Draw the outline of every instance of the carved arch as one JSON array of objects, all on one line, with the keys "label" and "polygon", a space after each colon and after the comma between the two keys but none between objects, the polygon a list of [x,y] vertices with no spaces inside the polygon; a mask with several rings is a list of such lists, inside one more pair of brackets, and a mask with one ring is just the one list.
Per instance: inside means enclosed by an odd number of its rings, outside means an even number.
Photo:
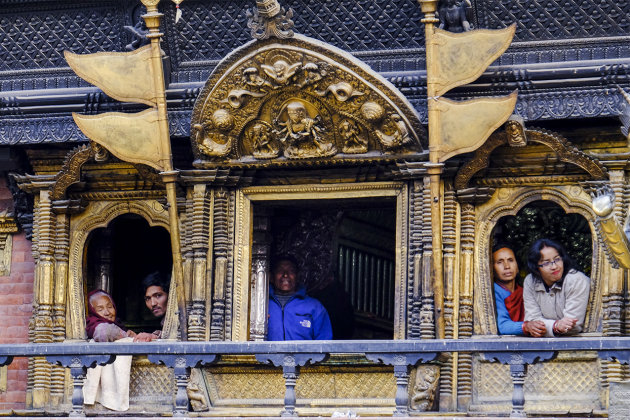
[{"label": "carved arch", "polygon": [[135,214],[142,217],[152,226],[158,226],[170,231],[168,214],[157,201],[148,200],[144,201],[114,202],[104,202],[90,203],[86,211],[70,222],[72,234],[69,249],[69,276],[67,308],[68,318],[67,339],[85,339],[85,310],[84,305],[85,299],[83,287],[83,262],[86,243],[90,233],[96,229],[107,227],[110,222],[117,217],[126,214]]},{"label": "carved arch", "polygon": [[426,159],[427,134],[413,106],[392,84],[355,57],[337,48],[300,35],[286,39],[271,38],[261,41],[253,41],[234,51],[217,66],[202,90],[195,104],[191,121],[191,143],[197,167],[212,167],[218,163],[234,165],[268,165],[294,159],[370,159],[403,155],[408,158]]},{"label": "carved arch", "polygon": [[65,199],[67,189],[72,185],[80,181],[81,177],[81,169],[84,164],[95,156],[95,151],[91,144],[88,144],[79,146],[71,151],[67,156],[61,169],[55,176],[55,181],[50,188],[50,197],[52,201]]},{"label": "carved arch", "polygon": [[[566,139],[558,134],[541,129],[525,129],[527,140],[545,145],[556,153],[560,161],[578,166],[582,169],[590,176],[591,180],[601,180],[608,179],[607,169],[597,160],[580,151],[571,143]],[[508,134],[504,131],[493,134],[488,141],[476,151],[474,157],[461,168],[458,172],[455,179],[454,185],[456,190],[461,190],[469,187],[470,182],[474,175],[489,166],[490,156],[495,149],[503,145],[508,144]]]},{"label": "carved arch", "polygon": [[492,231],[501,216],[516,215],[522,208],[535,201],[551,201],[561,206],[566,213],[576,213],[584,217],[588,222],[591,229],[593,241],[593,250],[591,276],[591,287],[585,322],[585,332],[593,332],[597,330],[602,304],[601,300],[602,268],[605,262],[605,251],[600,240],[596,240],[599,234],[595,224],[596,217],[591,208],[591,198],[581,187],[574,185],[542,188],[534,187],[502,188],[496,191],[489,202],[477,207],[475,218],[476,222],[474,257],[475,262],[474,267],[474,326],[476,334],[497,334],[497,324],[494,306],[494,295],[491,272],[490,248]]}]

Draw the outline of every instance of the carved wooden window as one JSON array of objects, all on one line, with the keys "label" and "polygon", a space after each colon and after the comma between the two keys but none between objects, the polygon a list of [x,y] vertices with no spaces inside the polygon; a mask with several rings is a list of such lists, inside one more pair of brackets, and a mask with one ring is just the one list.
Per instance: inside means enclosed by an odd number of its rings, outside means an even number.
[{"label": "carved wooden window", "polygon": [[144,218],[136,215],[127,214],[118,217],[110,222],[107,227],[94,230],[90,235],[87,245],[84,273],[86,292],[96,289],[102,289],[111,293],[117,306],[117,314],[129,329],[136,331],[152,331],[159,327],[159,323],[151,316],[144,303],[141,281],[149,272],[158,271],[170,275],[172,263],[169,234],[163,227],[150,227]]},{"label": "carved wooden window", "polygon": [[[595,257],[593,253],[593,237],[589,223],[583,215],[576,213],[568,213],[559,205],[551,201],[533,201],[522,208],[514,215],[507,215],[500,218],[497,222],[492,232],[490,248],[497,242],[506,242],[512,245],[518,264],[520,274],[518,279],[521,284],[528,273],[527,264],[527,258],[530,247],[534,241],[543,238],[551,239],[563,245],[578,270],[584,272],[587,276],[592,277],[592,268],[593,262]],[[592,309],[597,279],[592,278],[591,289],[591,296],[587,310],[587,320]],[[490,255],[489,274],[493,279],[492,255]],[[588,325],[585,321],[585,331],[588,331]]]},{"label": "carved wooden window", "polygon": [[[401,233],[407,222],[406,211],[406,187],[400,183],[376,183],[370,184],[300,186],[282,187],[253,187],[244,189],[237,196],[236,247],[235,300],[233,340],[251,339],[262,340],[266,329],[266,303],[268,299],[268,264],[271,254],[290,254],[296,257],[302,272],[306,268],[308,293],[330,308],[340,307],[340,303],[331,298],[346,294],[348,303],[354,310],[354,320],[359,326],[358,333],[350,336],[347,329],[336,338],[404,338],[404,306],[406,246],[400,246],[405,239]],[[237,307],[239,302],[249,302],[249,307]]]}]

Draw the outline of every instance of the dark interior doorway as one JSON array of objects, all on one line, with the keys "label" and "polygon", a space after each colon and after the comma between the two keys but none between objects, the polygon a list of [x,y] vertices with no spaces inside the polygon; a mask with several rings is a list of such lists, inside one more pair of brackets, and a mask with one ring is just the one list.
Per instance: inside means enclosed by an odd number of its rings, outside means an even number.
[{"label": "dark interior doorway", "polygon": [[326,308],[331,319],[334,339],[392,339],[394,323],[395,249],[396,221],[395,200],[388,198],[365,200],[310,200],[306,202],[273,202],[256,204],[254,208],[254,224],[261,227],[260,220],[265,220],[264,226],[268,226],[268,233],[254,232],[254,241],[268,248],[270,255],[293,255],[300,265],[300,277],[309,295],[318,299]]},{"label": "dark interior doorway", "polygon": [[172,265],[172,259],[169,233],[163,227],[151,227],[144,218],[129,213],[116,218],[105,228],[98,229],[91,233],[87,246],[85,271],[87,292],[97,288],[103,288],[111,294],[117,306],[117,315],[127,327],[137,332],[159,330],[159,321],[154,318],[144,304],[141,282],[146,275],[154,271],[159,271],[170,277]]}]

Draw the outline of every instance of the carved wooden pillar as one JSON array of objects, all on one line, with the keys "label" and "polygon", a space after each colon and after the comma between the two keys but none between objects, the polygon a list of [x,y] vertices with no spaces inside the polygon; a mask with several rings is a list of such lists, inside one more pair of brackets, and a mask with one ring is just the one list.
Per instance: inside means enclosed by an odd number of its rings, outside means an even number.
[{"label": "carved wooden pillar", "polygon": [[193,260],[192,275],[192,288],[191,297],[192,303],[189,315],[188,338],[191,341],[201,341],[206,340],[206,315],[207,261],[210,227],[210,214],[209,210],[211,199],[210,195],[205,184],[197,184],[193,186],[192,199],[192,213],[187,216],[192,219],[191,230],[188,234],[192,245]]},{"label": "carved wooden pillar", "polygon": [[422,232],[423,249],[422,262],[420,325],[421,338],[426,339],[431,339],[435,338],[435,327],[434,298],[432,281],[431,277],[432,265],[432,243],[431,202],[430,179],[428,176],[423,179]]},{"label": "carved wooden pillar", "polygon": [[[32,243],[31,248],[34,261],[38,261],[39,257],[39,196],[35,195],[34,198],[33,224]],[[33,307],[32,314],[29,320],[29,325],[28,338],[29,342],[35,342],[35,321],[36,317],[39,312],[39,304],[38,306],[39,297],[38,276],[34,275],[33,296]],[[29,358],[28,363],[28,368],[26,394],[26,408],[33,408],[33,398],[34,378],[35,358]],[[37,267],[35,267],[35,272],[37,271]]]},{"label": "carved wooden pillar", "polygon": [[[445,338],[449,339],[453,338],[457,338],[457,328],[458,322],[456,318],[457,312],[455,305],[458,296],[459,286],[457,279],[458,271],[456,263],[457,261],[456,249],[457,241],[457,204],[453,189],[445,187],[444,198],[443,233],[443,264],[445,288],[445,302],[444,306],[445,310],[444,316],[445,322]],[[449,354],[441,367],[440,382],[440,411],[453,411],[456,405],[453,396],[454,368],[457,364],[457,357],[451,354]]]},{"label": "carved wooden pillar", "polygon": [[[471,338],[473,330],[473,275],[474,269],[473,265],[475,224],[474,220],[475,214],[474,204],[466,203],[461,206],[460,256],[459,315],[458,338]],[[459,410],[467,410],[470,403],[472,390],[472,355],[469,353],[458,353],[457,374],[457,398]]]},{"label": "carved wooden pillar", "polygon": [[253,229],[252,262],[251,296],[250,329],[250,341],[261,341],[265,339],[267,331],[267,319],[269,295],[269,281],[268,277],[270,253],[270,221],[269,214],[265,213],[265,209],[262,208],[257,210],[254,216]]},{"label": "carved wooden pillar", "polygon": [[103,240],[99,249],[98,264],[94,288],[97,289],[101,289],[107,291],[108,293],[112,293],[111,275],[111,256],[112,252],[111,241],[111,228],[107,228],[103,230]]},{"label": "carved wooden pillar", "polygon": [[214,191],[214,206],[213,210],[214,220],[213,228],[214,238],[213,250],[214,258],[214,283],[212,305],[212,314],[210,330],[210,340],[225,340],[225,316],[226,312],[225,289],[227,281],[228,269],[229,224],[229,193],[225,188],[221,188]]},{"label": "carved wooden pillar", "polygon": [[408,326],[407,337],[411,339],[417,339],[421,338],[420,324],[421,299],[423,266],[423,240],[422,236],[423,232],[423,198],[424,184],[422,180],[414,180],[410,188],[409,209],[409,251],[408,278],[413,279],[408,290]]},{"label": "carved wooden pillar", "polygon": [[[57,216],[54,250],[55,265],[54,276],[54,294],[53,317],[53,342],[63,342],[65,338],[66,322],[66,301],[68,277],[69,246],[70,220],[70,215],[66,214],[61,214]],[[65,391],[65,368],[61,366],[56,365],[52,366],[51,385],[51,407],[57,407],[63,402]]]},{"label": "carved wooden pillar", "polygon": [[182,267],[184,283],[184,294],[186,305],[187,314],[190,316],[192,309],[192,289],[194,265],[194,254],[191,237],[193,219],[192,215],[194,206],[193,193],[193,188],[188,188],[186,194],[185,214],[180,215],[180,220],[181,228],[180,233],[181,237]]},{"label": "carved wooden pillar", "polygon": [[[48,190],[40,191],[38,214],[38,228],[39,250],[36,262],[35,274],[37,287],[37,312],[34,322],[35,326],[34,342],[39,343],[53,342],[53,322],[52,318],[54,275],[54,247],[53,240],[55,233],[55,222]],[[51,366],[44,357],[35,357],[33,363],[34,367],[33,380],[33,408],[45,408],[50,401]]]}]

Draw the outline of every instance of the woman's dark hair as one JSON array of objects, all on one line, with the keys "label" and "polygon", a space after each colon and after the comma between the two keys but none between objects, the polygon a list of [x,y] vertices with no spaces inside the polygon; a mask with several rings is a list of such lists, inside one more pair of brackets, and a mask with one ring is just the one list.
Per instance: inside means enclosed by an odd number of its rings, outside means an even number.
[{"label": "woman's dark hair", "polygon": [[297,272],[299,272],[299,266],[297,261],[293,256],[289,255],[277,255],[279,256],[274,256],[271,258],[270,271],[273,273],[279,264],[279,263],[283,261],[287,261],[291,262],[294,266]]},{"label": "woman's dark hair", "polygon": [[146,293],[147,289],[152,286],[158,286],[162,288],[164,292],[169,293],[170,279],[159,271],[155,271],[145,276],[141,283],[144,295]]},{"label": "woman's dark hair", "polygon": [[542,281],[542,278],[540,274],[540,267],[538,266],[541,256],[540,252],[543,248],[548,247],[555,248],[563,262],[563,269],[562,280],[570,270],[574,268],[573,262],[562,245],[550,239],[539,239],[532,244],[528,256],[527,263],[528,269],[534,278],[535,280]]},{"label": "woman's dark hair", "polygon": [[495,243],[494,243],[491,250],[492,254],[493,254],[499,250],[505,248],[512,250],[513,254],[514,253],[514,247],[509,243],[505,241],[499,241]]}]

